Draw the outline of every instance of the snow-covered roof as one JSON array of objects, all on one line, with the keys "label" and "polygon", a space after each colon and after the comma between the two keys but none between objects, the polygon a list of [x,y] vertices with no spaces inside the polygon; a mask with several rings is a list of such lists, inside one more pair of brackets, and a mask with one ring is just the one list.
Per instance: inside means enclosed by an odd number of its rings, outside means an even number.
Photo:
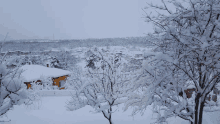
[{"label": "snow-covered roof", "polygon": [[190,84],[186,87],[189,89],[196,88],[194,84]]},{"label": "snow-covered roof", "polygon": [[22,71],[21,76],[24,78],[24,82],[28,82],[42,79],[42,77],[46,78],[51,77],[58,77],[71,74],[71,72],[69,71],[55,68],[51,68],[43,66],[37,65],[25,65],[20,68]]}]

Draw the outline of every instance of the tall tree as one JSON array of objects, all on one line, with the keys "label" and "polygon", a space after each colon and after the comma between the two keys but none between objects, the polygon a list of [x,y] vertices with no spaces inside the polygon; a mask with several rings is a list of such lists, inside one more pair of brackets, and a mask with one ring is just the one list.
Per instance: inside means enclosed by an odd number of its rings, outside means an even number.
[{"label": "tall tree", "polygon": [[[148,40],[146,40],[155,46],[147,52],[145,56],[147,58],[144,70],[146,77],[145,79],[140,77],[138,82],[135,84],[135,88],[145,87],[144,94],[137,97],[131,96],[126,106],[136,106],[136,112],[143,110],[148,105],[153,104],[162,108],[160,109],[155,108],[155,112],[159,113],[158,122],[164,122],[168,118],[174,116],[178,116],[183,119],[188,120],[193,124],[202,124],[203,112],[208,106],[213,106],[213,102],[206,101],[207,95],[211,93],[220,80],[220,25],[220,21],[219,17],[220,13],[220,0],[171,0],[169,1],[161,0],[162,5],[160,6],[152,4],[148,4],[148,7],[156,10],[157,15],[151,15],[146,12],[146,18],[148,22],[152,22],[154,25],[154,33],[148,35]],[[190,93],[189,85],[195,88],[190,91],[193,92],[191,99],[188,95],[187,88]]]}]

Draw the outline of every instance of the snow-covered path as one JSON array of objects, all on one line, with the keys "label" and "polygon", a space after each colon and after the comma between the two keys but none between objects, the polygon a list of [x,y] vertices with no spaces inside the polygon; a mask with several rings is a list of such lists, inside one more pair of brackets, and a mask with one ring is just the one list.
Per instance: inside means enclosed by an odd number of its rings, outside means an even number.
[{"label": "snow-covered path", "polygon": [[[101,113],[96,113],[90,112],[94,110],[89,106],[87,106],[78,110],[74,111],[67,111],[65,107],[65,102],[70,99],[70,96],[48,96],[46,97],[42,97],[42,101],[37,103],[33,106],[29,106],[29,107],[23,105],[19,106],[15,106],[14,109],[8,112],[8,118],[11,119],[11,122],[3,123],[0,122],[0,124],[92,124],[108,124],[107,118],[106,120]],[[130,116],[132,110],[131,109],[125,112],[122,112],[121,108],[122,110],[123,105],[121,105],[120,107],[119,105],[119,110],[114,113],[112,118],[114,123],[115,124],[149,124],[154,121],[152,118],[152,113],[150,109],[150,108],[146,110],[145,114],[142,116],[138,114],[138,115],[134,116],[134,118]],[[216,114],[205,114],[206,117],[204,119],[204,124],[218,124],[218,118],[213,118],[217,116]],[[169,124],[187,124],[187,122],[180,119],[169,119]],[[42,105],[38,109],[38,103]],[[218,115],[219,117],[219,112]]]}]

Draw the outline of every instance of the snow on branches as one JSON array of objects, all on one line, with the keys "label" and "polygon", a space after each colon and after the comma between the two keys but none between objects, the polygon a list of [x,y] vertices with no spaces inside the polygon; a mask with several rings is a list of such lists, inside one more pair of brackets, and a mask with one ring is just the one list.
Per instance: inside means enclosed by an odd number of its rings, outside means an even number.
[{"label": "snow on branches", "polygon": [[79,80],[76,80],[72,79],[73,82],[77,82],[73,84],[75,84],[75,88],[76,92],[73,96],[73,98],[69,103],[68,101],[67,107],[71,110],[79,109],[80,108],[86,106],[84,105],[89,105],[93,107],[97,113],[102,113],[106,119],[108,119],[109,123],[112,124],[111,116],[113,112],[113,111],[112,107],[122,103],[124,103],[128,88],[129,88],[128,83],[130,79],[123,74],[122,71],[125,60],[120,56],[122,54],[113,53],[103,50],[98,50],[96,47],[94,50],[90,50],[86,52],[86,58],[85,58],[87,63],[86,66],[87,71],[83,74],[81,74],[81,78],[76,78]]},{"label": "snow on branches", "polygon": [[1,64],[0,66],[1,70],[1,75],[0,73],[1,78],[0,83],[0,116],[4,115],[5,113],[13,107],[13,105],[18,105],[24,103],[24,100],[27,99],[27,95],[26,88],[25,84],[23,83],[20,77],[20,73],[22,73],[18,70],[11,71],[7,70],[5,65]]},{"label": "snow on branches", "polygon": [[[135,85],[134,88],[145,88],[144,93],[149,95],[142,95],[138,98],[131,97],[126,106],[136,106],[135,112],[143,110],[148,105],[152,104],[163,107],[159,112],[156,106],[154,110],[158,113],[165,113],[158,117],[158,122],[164,122],[168,118],[174,116],[178,116],[195,124],[202,124],[202,119],[203,109],[209,106],[209,102],[206,101],[207,97],[219,82],[220,77],[220,34],[219,20],[220,12],[220,0],[181,0],[181,2],[176,0],[168,1],[162,0],[163,7],[151,4],[148,4],[148,8],[154,8],[158,14],[153,16],[146,13],[146,18],[148,22],[152,22],[155,27],[154,33],[148,35],[148,42],[155,46],[145,54],[146,61],[144,63],[146,68],[142,68],[146,75],[140,78]],[[187,93],[190,93],[192,97],[188,98]],[[189,85],[193,86],[193,89],[189,90]],[[172,6],[172,10],[167,6]]]}]

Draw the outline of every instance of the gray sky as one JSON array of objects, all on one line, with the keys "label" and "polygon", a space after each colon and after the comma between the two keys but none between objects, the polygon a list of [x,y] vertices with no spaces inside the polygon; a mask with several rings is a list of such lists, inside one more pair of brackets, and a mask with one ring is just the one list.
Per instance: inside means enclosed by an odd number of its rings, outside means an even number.
[{"label": "gray sky", "polygon": [[45,39],[53,39],[53,33],[55,39],[73,39],[96,38],[101,38],[124,37],[139,36],[143,36],[148,32],[152,31],[150,24],[145,23],[143,17],[142,19],[144,13],[142,9],[146,4],[146,0],[15,0],[13,1],[9,0],[5,0],[0,2],[0,13],[1,17],[0,22],[0,40],[4,39],[4,37],[9,31],[8,39]]}]

